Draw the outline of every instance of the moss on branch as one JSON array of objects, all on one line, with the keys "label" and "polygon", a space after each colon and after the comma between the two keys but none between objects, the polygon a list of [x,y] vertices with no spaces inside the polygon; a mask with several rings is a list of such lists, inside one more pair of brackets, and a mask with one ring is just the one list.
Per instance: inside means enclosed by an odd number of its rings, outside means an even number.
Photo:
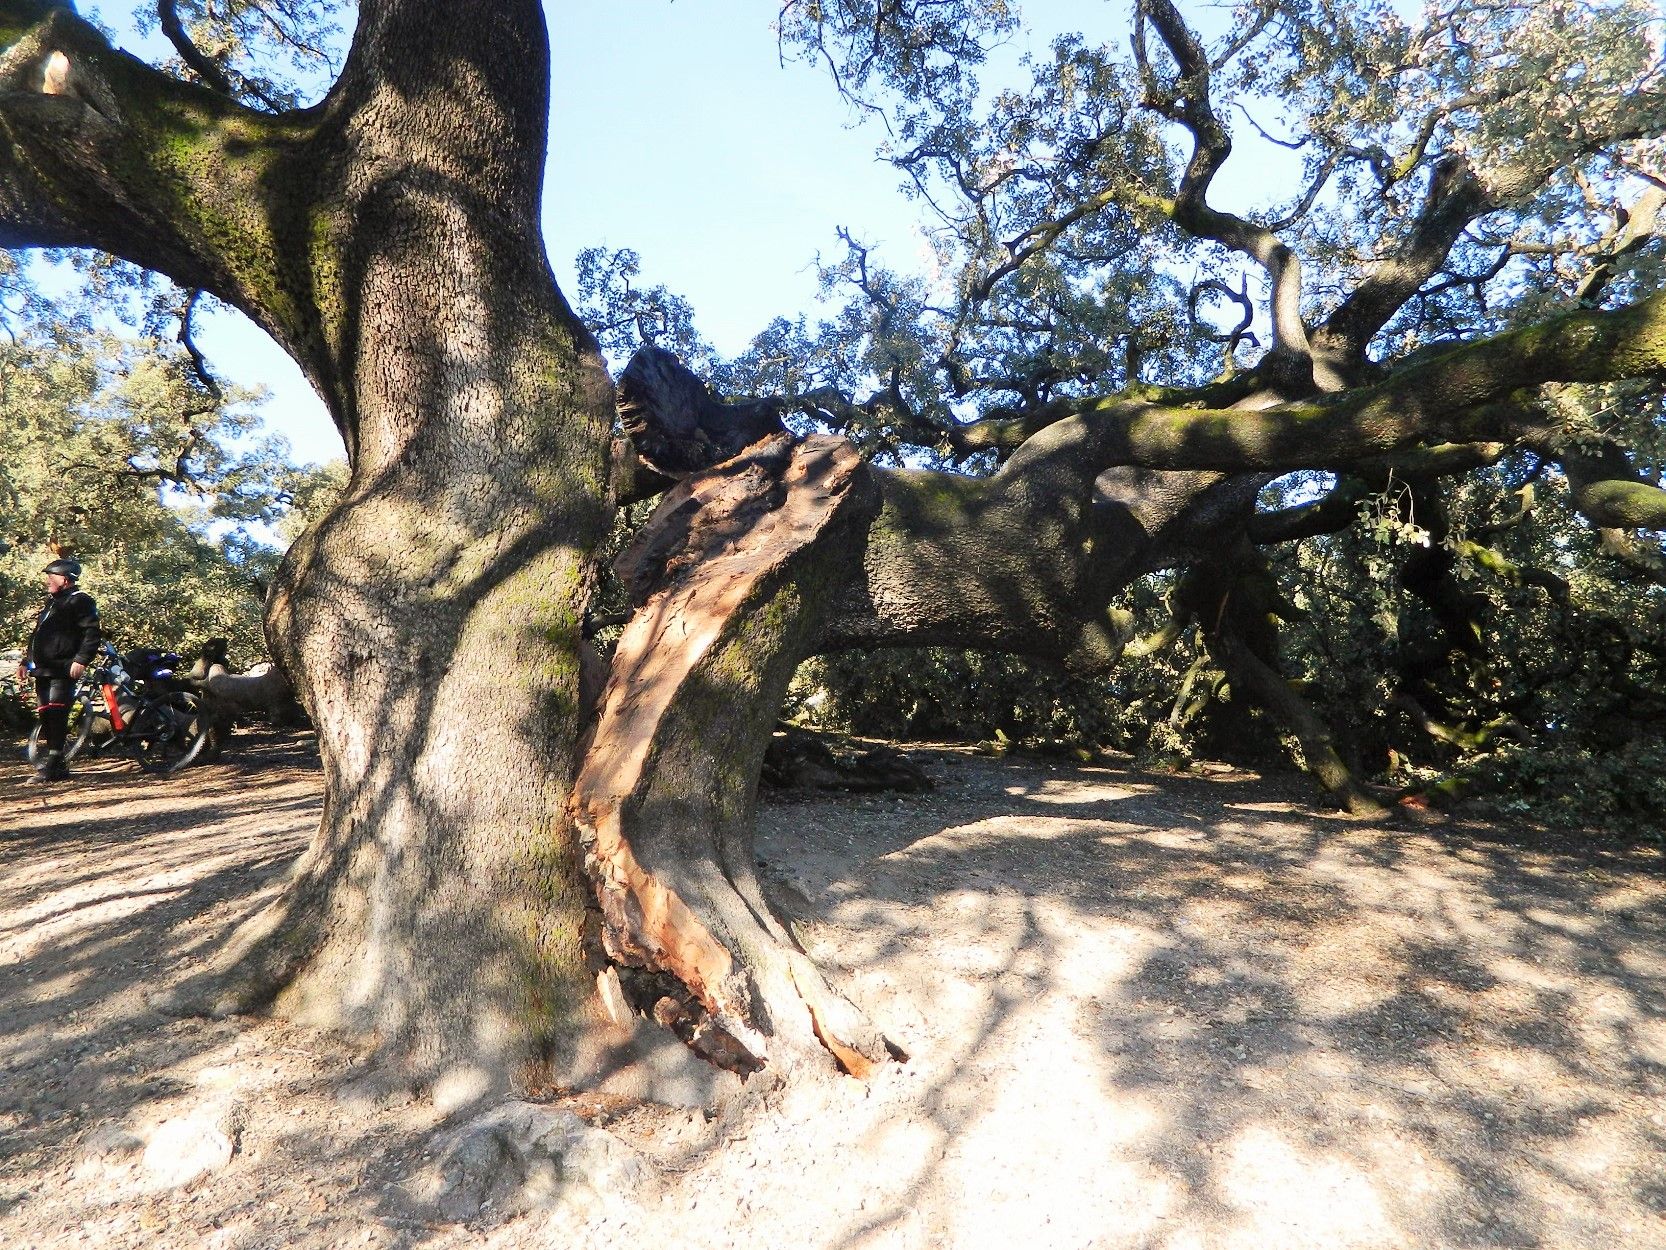
[{"label": "moss on branch", "polygon": [[[98,248],[206,290],[242,308],[292,349],[304,349],[317,334],[317,292],[333,289],[327,273],[335,258],[317,248],[308,204],[317,155],[309,151],[318,119],[312,112],[271,115],[255,112],[204,88],[179,81],[110,46],[101,33],[65,8],[52,9],[27,1],[0,5],[0,42],[9,48],[0,60],[7,89],[0,101],[0,235],[9,245],[68,244]],[[54,67],[49,81],[39,66]]]},{"label": "moss on branch", "polygon": [[1122,395],[1080,401],[1076,414],[1041,431],[1016,454],[1008,466],[1059,456],[1084,457],[1099,468],[1128,464],[1154,469],[1287,470],[1338,467],[1430,438],[1509,442],[1533,431],[1534,409],[1511,401],[1519,391],[1549,382],[1598,382],[1624,377],[1666,377],[1666,295],[1665,291],[1615,311],[1579,311],[1462,347],[1403,369],[1373,386],[1259,409],[1175,409],[1134,402]]}]

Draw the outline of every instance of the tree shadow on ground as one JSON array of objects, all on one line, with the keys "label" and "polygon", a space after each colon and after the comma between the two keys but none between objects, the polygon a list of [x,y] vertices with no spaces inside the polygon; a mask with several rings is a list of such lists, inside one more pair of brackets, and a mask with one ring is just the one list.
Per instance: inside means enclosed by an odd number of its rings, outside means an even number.
[{"label": "tree shadow on ground", "polygon": [[[157,779],[115,760],[87,763],[67,788],[27,788],[21,767],[0,774],[0,839],[8,858],[0,891],[0,998],[5,1026],[0,1046],[0,1243],[37,1246],[160,1236],[164,1244],[199,1244],[222,1227],[238,1226],[251,1244],[266,1245],[327,1244],[339,1236],[341,1214],[318,1196],[331,1185],[377,1173],[377,1159],[413,1149],[423,1134],[378,1122],[373,1139],[282,1122],[288,1096],[335,1087],[356,1074],[327,1043],[270,1021],[172,1018],[152,1009],[148,999],[204,965],[235,925],[274,893],[318,822],[320,785],[304,734],[257,735],[224,762]],[[114,1127],[144,1130],[169,1117],[220,1105],[231,1097],[261,1110],[254,1164],[263,1174],[308,1176],[321,1190],[241,1179],[228,1201],[206,1204],[203,1192],[153,1186],[136,1167],[105,1167],[87,1148]],[[79,1203],[56,1204],[74,1191]]]},{"label": "tree shadow on ground", "polygon": [[[946,788],[919,805],[847,800],[838,834],[796,805],[767,810],[759,855],[823,910],[827,925],[812,943],[841,967],[850,992],[899,1035],[931,1086],[921,1095],[936,1142],[931,1159],[822,1245],[909,1244],[912,1226],[957,1227],[968,1245],[1046,1241],[1049,1220],[1097,1230],[1091,1245],[1643,1245],[1666,1239],[1657,1162],[1666,1143],[1666,915],[1659,850],[1478,826],[1386,831],[1302,810],[1258,778],[1186,781],[1126,771],[983,764],[945,755]],[[1078,1147],[1032,1158],[1038,1115]]]},{"label": "tree shadow on ground", "polygon": [[[875,796],[772,805],[763,812],[759,856],[810,901],[809,949],[912,1056],[865,1090],[847,1080],[826,1119],[749,1123],[753,1137],[686,1164],[757,1178],[752,1209],[711,1211],[711,1242],[827,1246],[1339,1247],[1373,1245],[1644,1246],[1666,1244],[1666,1192],[1656,1166],[1666,1142],[1666,889],[1659,852],[1479,826],[1384,831],[1305,810],[1298,790],[1244,775],[1192,780],[941,755],[937,793],[900,802]],[[260,750],[160,781],[113,766],[86,768],[75,804],[0,777],[0,839],[9,854],[0,892],[0,1242],[49,1247],[87,1238],[134,1246],[158,1228],[179,1244],[289,1246],[470,1244],[464,1232],[425,1224],[398,1195],[430,1144],[434,1118],[415,1104],[341,1107],[360,1071],[332,1042],[267,1020],[170,1020],[147,999],[202,966],[235,924],[274,892],[317,820],[317,773],[262,769]],[[145,1126],[231,1091],[253,1108],[241,1151],[224,1171],[195,1189],[158,1192],[86,1164],[86,1146],[105,1125]],[[839,1218],[802,1226],[805,1185],[829,1192]],[[747,1174],[733,1155],[751,1148],[772,1166]]]}]

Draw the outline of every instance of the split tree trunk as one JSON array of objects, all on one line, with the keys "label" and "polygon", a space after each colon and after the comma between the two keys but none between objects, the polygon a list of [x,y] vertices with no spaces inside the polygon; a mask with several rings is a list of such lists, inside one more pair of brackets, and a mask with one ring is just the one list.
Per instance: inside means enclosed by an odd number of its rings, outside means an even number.
[{"label": "split tree trunk", "polygon": [[604,997],[623,1015],[635,1009],[664,1023],[712,1062],[741,1073],[818,1061],[828,1053],[848,1072],[861,1076],[887,1057],[887,1046],[853,1007],[830,988],[773,911],[754,872],[752,809],[763,758],[790,677],[816,641],[830,596],[855,572],[860,532],[878,508],[878,492],[856,450],[842,440],[815,436],[799,444],[779,433],[672,489],[618,566],[639,604],[617,647],[594,735],[574,789],[573,808],[583,839],[585,869],[599,903],[601,943],[617,968],[603,971]]}]

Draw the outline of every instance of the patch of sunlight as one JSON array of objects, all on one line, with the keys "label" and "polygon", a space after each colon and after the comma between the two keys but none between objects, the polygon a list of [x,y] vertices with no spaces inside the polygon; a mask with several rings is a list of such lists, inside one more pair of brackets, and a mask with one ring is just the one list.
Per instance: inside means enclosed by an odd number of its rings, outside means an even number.
[{"label": "patch of sunlight", "polygon": [[1155,786],[1140,784],[1087,784],[1078,779],[1043,780],[1039,785],[1014,785],[1003,788],[1006,794],[1036,802],[1062,805],[1119,801],[1138,796],[1159,793]]},{"label": "patch of sunlight", "polygon": [[75,992],[89,976],[89,970],[83,968],[81,971],[61,973],[57,976],[31,983],[22,1001],[33,1004],[38,1003],[46,1003],[67,998]]},{"label": "patch of sunlight", "polygon": [[1653,908],[1655,904],[1656,890],[1653,886],[1623,885],[1606,889],[1594,905],[1595,909],[1602,912],[1625,912],[1640,908]]},{"label": "patch of sunlight", "polygon": [[1154,846],[1175,850],[1191,850],[1207,840],[1207,833],[1201,829],[1195,830],[1151,830],[1142,840]]},{"label": "patch of sunlight", "polygon": [[33,957],[44,948],[68,938],[80,931],[118,921],[179,897],[188,888],[182,885],[171,888],[152,888],[101,898],[83,899],[88,891],[82,890],[59,892],[42,899],[30,910],[39,918],[32,921],[29,928],[0,943],[0,960],[10,962]]},{"label": "patch of sunlight", "polygon": [[1642,947],[1620,951],[1618,955],[1618,963],[1629,973],[1640,977],[1657,978],[1666,977],[1666,952]]},{"label": "patch of sunlight", "polygon": [[1098,832],[1104,828],[1103,822],[1085,822],[1063,818],[1044,818],[1028,817],[1017,823],[1009,816],[1001,816],[948,828],[886,854],[883,860],[900,860],[926,855],[941,855],[948,850],[963,853],[968,851],[1031,842],[1046,842],[1082,836],[1085,832]]},{"label": "patch of sunlight", "polygon": [[1536,1104],[1544,1107],[1563,1106],[1574,1092],[1566,1084],[1567,1074],[1562,1064],[1543,1052],[1512,1047],[1506,1048],[1489,1048],[1471,1059],[1471,1062],[1490,1071],[1500,1082],[1513,1089],[1532,1091]]},{"label": "patch of sunlight", "polygon": [[[1234,802],[1223,805],[1229,810],[1241,812],[1289,815],[1301,810],[1296,804],[1285,801],[1262,800]],[[1288,826],[1293,831],[1298,830],[1301,826]]]},{"label": "patch of sunlight", "polygon": [[1227,1148],[1225,1162],[1216,1180],[1222,1198],[1238,1209],[1243,1218],[1218,1244],[1257,1250],[1301,1241],[1337,1250],[1346,1247],[1401,1247],[1405,1244],[1377,1190],[1364,1171],[1351,1159],[1312,1152],[1290,1141],[1269,1125],[1252,1125],[1239,1132]]},{"label": "patch of sunlight", "polygon": [[1352,1145],[1372,1174],[1396,1177],[1388,1203],[1399,1213],[1425,1210],[1464,1187],[1464,1179],[1446,1160],[1431,1152],[1416,1135],[1404,1131],[1399,1123],[1403,1113],[1398,1108],[1374,1106],[1371,1110],[1381,1112],[1372,1116],[1384,1127],[1353,1139]]},{"label": "patch of sunlight", "polygon": [[864,1153],[869,1158],[884,1158],[893,1174],[898,1176],[925,1175],[940,1153],[942,1138],[940,1131],[928,1122],[904,1118],[886,1118],[875,1123],[860,1139]]},{"label": "patch of sunlight", "polygon": [[[1107,1054],[1100,1039],[1075,1036],[1058,1014],[1039,1009],[1002,1020],[995,1043],[999,1050],[1033,1054],[1037,1059],[978,1092],[982,1096],[964,1105],[969,1117],[953,1135],[931,1186],[949,1232],[943,1245],[967,1247],[1084,1246],[1129,1247],[1149,1245],[1184,1201],[1183,1183],[1144,1157],[1145,1147],[1166,1122],[1161,1095],[1117,1087],[1116,1060]],[[1036,1141],[1036,1125],[1047,1125],[1047,1142]],[[978,1074],[962,1070],[969,1082]]]},{"label": "patch of sunlight", "polygon": [[[940,966],[946,971],[974,977],[995,975],[1010,969],[1016,951],[1012,935],[1003,942],[971,943],[955,943],[939,950]],[[976,895],[954,898],[954,906],[975,907],[988,901]]]},{"label": "patch of sunlight", "polygon": [[1644,1062],[1666,1066],[1666,1020],[1648,1019],[1635,1022],[1628,1031],[1631,1045],[1636,1057]]},{"label": "patch of sunlight", "polygon": [[1490,960],[1486,964],[1487,969],[1498,981],[1533,990],[1553,993],[1570,992],[1576,987],[1567,975],[1552,970],[1536,959],[1531,960],[1508,955],[1503,955]]},{"label": "patch of sunlight", "polygon": [[[1565,1138],[1563,1154],[1568,1162],[1568,1168],[1587,1177],[1607,1177],[1633,1172],[1641,1165],[1652,1173],[1659,1161],[1652,1149],[1643,1145],[1629,1132],[1626,1118],[1614,1114],[1588,1118],[1581,1117],[1575,1131]],[[1577,1195],[1567,1186],[1569,1192],[1550,1195],[1556,1200],[1567,1200]]]},{"label": "patch of sunlight", "polygon": [[1528,920],[1539,925],[1566,933],[1584,936],[1597,932],[1598,924],[1590,918],[1551,910],[1541,907],[1526,908],[1521,914]]},{"label": "patch of sunlight", "polygon": [[1300,1003],[1302,1017],[1312,1019],[1334,1019],[1369,1010],[1388,1000],[1398,991],[1397,975],[1405,966],[1398,942],[1358,926],[1326,926],[1312,929],[1305,945],[1291,955],[1288,975],[1291,981],[1305,986]]}]

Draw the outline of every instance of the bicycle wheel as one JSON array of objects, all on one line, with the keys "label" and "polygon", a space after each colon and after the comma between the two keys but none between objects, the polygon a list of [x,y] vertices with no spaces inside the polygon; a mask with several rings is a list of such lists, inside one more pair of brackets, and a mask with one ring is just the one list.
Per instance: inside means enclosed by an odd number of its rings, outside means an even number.
[{"label": "bicycle wheel", "polygon": [[[72,704],[64,749],[64,758],[68,761],[73,760],[90,746],[96,751],[106,745],[114,736],[106,715],[86,698],[79,695]],[[42,726],[37,723],[31,730],[27,747],[27,760],[32,765],[40,763],[45,754]]]},{"label": "bicycle wheel", "polygon": [[174,692],[143,702],[136,711],[126,736],[142,769],[164,775],[170,774],[192,763],[199,758],[207,746],[208,734],[198,710],[197,695],[187,692]]},{"label": "bicycle wheel", "polygon": [[72,723],[73,742],[66,751],[67,757],[72,759],[81,753],[95,754],[103,751],[117,740],[118,736],[113,726],[100,694],[82,710],[78,728]]}]

